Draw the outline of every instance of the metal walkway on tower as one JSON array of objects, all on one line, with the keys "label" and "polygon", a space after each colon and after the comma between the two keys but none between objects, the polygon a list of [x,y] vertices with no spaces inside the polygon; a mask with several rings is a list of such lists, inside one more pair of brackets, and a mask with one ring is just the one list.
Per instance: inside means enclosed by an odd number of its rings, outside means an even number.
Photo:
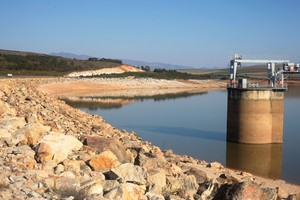
[{"label": "metal walkway on tower", "polygon": [[[234,55],[230,61],[230,83],[228,87],[233,88],[238,88],[236,87],[243,88],[262,88],[283,89],[287,89],[287,85],[283,83],[285,79],[285,74],[299,74],[300,72],[300,65],[299,63],[295,64],[290,62],[290,60],[286,59],[246,59],[240,54],[234,54]],[[255,64],[264,64],[267,66],[268,80],[268,84],[263,85],[253,84],[247,83],[247,79],[241,79],[238,83],[236,82],[237,68],[241,66],[242,63]],[[275,67],[276,64],[281,64],[281,67],[276,70]]]}]

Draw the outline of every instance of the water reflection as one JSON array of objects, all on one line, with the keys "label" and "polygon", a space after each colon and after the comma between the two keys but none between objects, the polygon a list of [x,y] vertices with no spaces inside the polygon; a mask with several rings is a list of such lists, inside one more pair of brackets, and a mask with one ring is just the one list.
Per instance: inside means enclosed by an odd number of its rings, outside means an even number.
[{"label": "water reflection", "polygon": [[146,125],[142,126],[134,125],[136,126],[127,126],[124,128],[142,130],[148,132],[160,133],[166,135],[174,135],[195,138],[199,138],[208,140],[223,141],[226,139],[226,135],[222,133],[214,131],[203,130],[192,128],[185,127],[171,126],[145,126]]},{"label": "water reflection", "polygon": [[282,169],[282,144],[243,144],[227,142],[226,149],[226,163],[227,167],[240,170],[249,172],[256,175],[268,178],[275,179],[281,179]]},{"label": "water reflection", "polygon": [[91,96],[87,95],[83,96],[63,96],[59,98],[64,101],[69,105],[76,108],[86,108],[91,110],[104,109],[116,109],[120,108],[124,105],[132,103],[136,101],[143,101],[149,99],[153,99],[154,101],[158,101],[173,100],[181,98],[187,98],[192,96],[199,95],[207,94],[209,92],[205,91],[197,92],[186,91],[186,92],[171,93],[165,94],[150,95],[130,96],[117,96],[119,95],[113,96],[103,96],[105,95],[99,96],[94,96],[96,95]]},{"label": "water reflection", "polygon": [[299,84],[289,84],[288,87],[288,89],[286,93],[285,92],[285,97],[287,97],[291,99],[299,99],[300,97],[300,92],[299,94],[300,86]]},{"label": "water reflection", "polygon": [[91,97],[73,97],[71,98],[66,97],[62,98],[59,98],[64,101],[69,105],[76,108],[86,108],[90,110],[107,109],[116,109],[120,108],[124,105],[129,104],[134,102],[134,100],[120,99],[101,98]]}]

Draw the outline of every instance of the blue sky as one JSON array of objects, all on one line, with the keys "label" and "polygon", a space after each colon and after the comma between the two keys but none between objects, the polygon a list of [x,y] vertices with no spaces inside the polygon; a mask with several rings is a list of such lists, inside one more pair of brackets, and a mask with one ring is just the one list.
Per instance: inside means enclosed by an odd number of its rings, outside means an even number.
[{"label": "blue sky", "polygon": [[248,55],[274,56],[283,55],[295,62],[300,62],[300,0],[184,0],[71,0],[0,0],[0,49],[4,49],[37,52],[43,53],[64,52],[89,55],[98,57],[131,59],[154,62],[162,62],[197,67],[227,67],[229,58],[235,53],[240,53]]}]

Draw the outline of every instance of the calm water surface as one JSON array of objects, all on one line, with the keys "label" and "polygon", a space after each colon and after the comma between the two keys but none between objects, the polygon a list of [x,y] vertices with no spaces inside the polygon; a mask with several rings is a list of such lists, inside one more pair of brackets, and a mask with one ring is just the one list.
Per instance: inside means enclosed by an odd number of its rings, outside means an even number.
[{"label": "calm water surface", "polygon": [[300,94],[300,86],[293,86],[291,85],[285,95],[284,130],[284,144],[262,145],[245,145],[226,142],[227,90],[214,91],[190,96],[188,95],[180,95],[177,99],[176,96],[151,99],[147,98],[136,99],[134,103],[121,106],[112,104],[108,105],[101,103],[76,103],[65,100],[69,104],[91,114],[96,114],[102,116],[106,121],[119,129],[125,129],[129,132],[134,131],[145,140],[151,141],[151,143],[164,149],[171,149],[177,154],[183,154],[192,156],[210,162],[217,161],[229,167],[248,171],[254,174],[275,179],[283,179],[289,182],[300,184]]}]

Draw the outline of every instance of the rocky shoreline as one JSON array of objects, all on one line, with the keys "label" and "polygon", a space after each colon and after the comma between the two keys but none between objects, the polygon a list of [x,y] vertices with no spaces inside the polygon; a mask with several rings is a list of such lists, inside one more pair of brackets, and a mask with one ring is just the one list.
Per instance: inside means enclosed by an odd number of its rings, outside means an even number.
[{"label": "rocky shoreline", "polygon": [[0,199],[126,199],[147,199],[152,200],[175,199],[300,199],[300,187],[286,183],[281,180],[274,181],[255,176],[248,173],[229,169],[216,162],[210,163],[187,156],[176,155],[170,150],[163,150],[138,137],[134,132],[129,133],[124,130],[119,130],[106,123],[101,117],[87,114],[71,107],[56,98],[38,90],[37,87],[42,84],[50,84],[54,82],[65,82],[65,79],[0,79]]}]

